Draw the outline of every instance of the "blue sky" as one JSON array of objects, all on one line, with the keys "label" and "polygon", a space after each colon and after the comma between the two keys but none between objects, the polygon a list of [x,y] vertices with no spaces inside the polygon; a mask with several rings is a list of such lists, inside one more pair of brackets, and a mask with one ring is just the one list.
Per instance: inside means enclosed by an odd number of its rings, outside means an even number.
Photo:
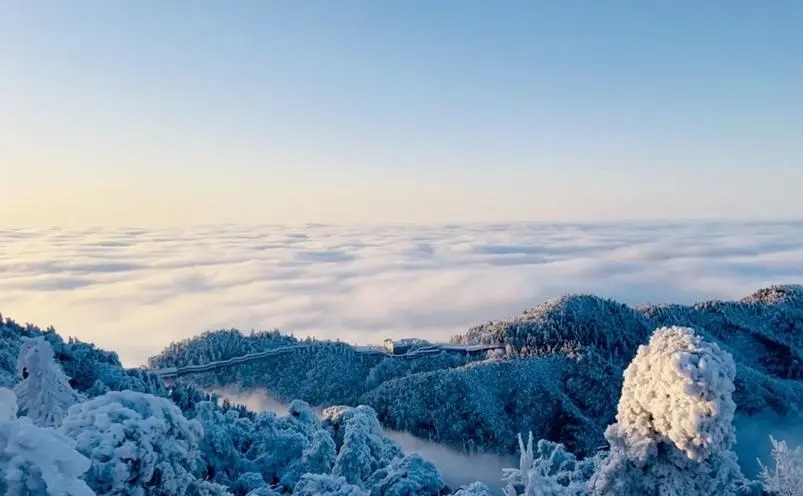
[{"label": "blue sky", "polygon": [[0,203],[0,222],[18,225],[210,223],[225,222],[311,222],[582,220],[803,217],[803,89],[803,5],[798,2],[553,2],[407,1],[401,2],[13,1],[0,3],[0,164],[6,200]]}]

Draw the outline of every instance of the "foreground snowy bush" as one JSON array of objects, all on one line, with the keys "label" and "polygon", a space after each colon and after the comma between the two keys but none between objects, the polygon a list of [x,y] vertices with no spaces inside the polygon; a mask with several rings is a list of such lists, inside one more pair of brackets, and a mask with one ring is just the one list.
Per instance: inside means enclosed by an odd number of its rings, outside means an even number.
[{"label": "foreground snowy bush", "polygon": [[488,486],[480,482],[474,482],[457,490],[454,494],[456,496],[494,496],[495,494]]},{"label": "foreground snowy bush", "polygon": [[209,481],[201,480],[194,480],[188,487],[185,496],[234,496],[228,490],[226,486]]},{"label": "foreground snowy bush", "polygon": [[29,418],[17,418],[17,406],[15,394],[6,388],[0,388],[0,494],[8,496],[90,496],[94,494],[80,477],[90,468],[90,461],[74,449],[70,439],[49,428],[42,428],[33,424]]},{"label": "foreground snowy bush", "polygon": [[761,468],[760,479],[766,491],[776,496],[803,496],[803,450],[800,446],[790,450],[786,442],[776,440],[771,437],[773,448],[772,453],[775,467],[771,470],[759,461]]},{"label": "foreground snowy bush", "polygon": [[520,451],[520,466],[516,469],[504,469],[503,474],[503,480],[507,483],[504,492],[505,496],[517,496],[521,494],[528,496],[543,495],[579,496],[589,494],[588,482],[594,473],[595,464],[598,460],[594,458],[578,461],[572,453],[566,451],[563,445],[546,440],[539,440],[534,451],[532,433],[530,433],[526,447],[521,436],[518,436]]},{"label": "foreground snowy bush", "polygon": [[71,407],[60,430],[75,441],[77,449],[91,460],[91,467],[86,476],[87,483],[100,495],[139,496],[183,496],[194,479],[193,472],[199,460],[199,445],[203,430],[198,422],[187,420],[173,403],[166,399],[131,391],[108,393]]},{"label": "foreground snowy bush", "polygon": [[440,473],[433,463],[424,459],[418,453],[413,453],[402,458],[398,458],[386,467],[380,469],[373,474],[365,484],[370,490],[371,496],[406,496],[410,495],[423,496],[437,496],[446,493],[446,485],[443,480]]},{"label": "foreground snowy bush", "polygon": [[293,494],[296,496],[369,496],[369,493],[357,486],[350,484],[342,477],[337,477],[329,475],[307,474],[302,477],[295,487]]},{"label": "foreground snowy bush", "polygon": [[256,489],[250,492],[245,496],[280,496],[280,494],[269,487],[263,485],[263,487]]},{"label": "foreground snowy bush", "polygon": [[596,493],[603,495],[642,494],[675,495],[726,495],[735,493],[735,484],[741,477],[735,453],[731,449],[735,441],[733,421],[735,406],[732,396],[734,389],[735,365],[730,355],[716,345],[705,341],[688,328],[674,327],[657,329],[647,345],[640,346],[636,356],[625,371],[623,387],[615,423],[607,428],[605,435],[611,448],[592,484]]}]

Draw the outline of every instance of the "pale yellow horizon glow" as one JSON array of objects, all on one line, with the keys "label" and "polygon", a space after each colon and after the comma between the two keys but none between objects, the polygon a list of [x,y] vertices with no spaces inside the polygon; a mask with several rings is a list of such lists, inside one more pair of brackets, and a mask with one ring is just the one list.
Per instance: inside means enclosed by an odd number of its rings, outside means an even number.
[{"label": "pale yellow horizon glow", "polygon": [[[236,223],[253,224],[283,224],[324,223],[353,224],[395,222],[423,223],[445,221],[498,221],[498,207],[516,199],[509,197],[495,200],[489,191],[484,192],[471,189],[451,189],[440,184],[407,184],[390,180],[382,182],[378,180],[325,182],[312,178],[289,180],[269,180],[256,177],[234,179],[224,176],[217,182],[211,177],[158,178],[158,174],[151,174],[149,180],[97,181],[80,184],[63,181],[43,181],[42,185],[28,184],[26,189],[15,187],[0,206],[0,218],[5,226],[23,227],[58,226],[62,227],[119,226],[163,227],[202,224]],[[527,220],[527,216],[513,216],[512,220]]]}]

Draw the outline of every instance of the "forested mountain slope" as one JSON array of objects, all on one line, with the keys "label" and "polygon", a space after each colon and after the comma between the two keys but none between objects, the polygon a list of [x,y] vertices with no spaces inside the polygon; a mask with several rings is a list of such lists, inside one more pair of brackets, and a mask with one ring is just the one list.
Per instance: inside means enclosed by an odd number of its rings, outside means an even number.
[{"label": "forested mountain slope", "polygon": [[434,465],[416,454],[405,454],[395,442],[385,437],[374,411],[368,407],[339,406],[325,411],[320,418],[304,401],[292,401],[284,418],[270,412],[254,413],[179,382],[167,388],[157,376],[139,369],[123,369],[115,353],[102,351],[87,343],[63,339],[52,329],[44,331],[32,325],[22,326],[7,318],[0,322],[0,494],[38,496],[79,496],[132,494],[150,496],[276,496],[283,494],[331,495],[408,494],[438,496],[452,493]]},{"label": "forested mountain slope", "polygon": [[[462,448],[510,453],[516,450],[516,433],[532,430],[537,437],[563,442],[572,450],[587,455],[603,442],[603,428],[612,422],[622,382],[622,371],[655,328],[672,325],[689,326],[733,355],[737,365],[735,398],[740,416],[769,411],[792,417],[803,414],[803,288],[799,286],[772,286],[738,301],[710,301],[689,306],[675,305],[632,307],[590,295],[566,295],[546,302],[511,319],[481,324],[452,339],[460,344],[503,343],[505,350],[491,352],[481,361],[445,354],[407,360],[359,355],[326,343],[312,343],[311,355],[293,354],[188,377],[190,382],[206,388],[225,387],[264,388],[281,400],[302,399],[314,405],[365,404],[373,407],[384,425]],[[176,343],[151,360],[151,366],[171,366],[199,363],[297,342],[276,332],[245,335],[235,331],[218,331]]]},{"label": "forested mountain slope", "polygon": [[[521,468],[504,472],[506,494],[517,495],[549,490],[549,494],[610,495],[639,492],[670,482],[685,494],[772,494],[801,486],[803,456],[775,443],[776,473],[764,472],[762,485],[740,476],[733,447],[733,416],[769,411],[800,419],[802,399],[800,373],[803,287],[775,285],[738,301],[634,308],[588,295],[558,297],[514,318],[475,327],[454,341],[465,343],[493,342],[506,345],[481,359],[445,353],[406,360],[360,354],[341,344],[306,340],[308,351],[189,377],[192,382],[206,386],[264,387],[282,399],[298,397],[326,407],[347,399],[352,405],[332,406],[319,415],[305,401],[292,400],[287,416],[254,412],[219,400],[182,380],[168,387],[149,371],[124,369],[115,354],[72,339],[65,342],[56,332],[0,318],[0,467],[16,467],[15,477],[0,479],[0,493],[42,495],[70,494],[74,496],[127,493],[149,495],[219,496],[334,495],[489,495],[488,488],[476,483],[463,489],[448,488],[436,466],[415,453],[407,454],[383,435],[381,423],[473,451],[521,452]],[[236,331],[220,331],[172,345],[151,363],[159,366],[200,363],[300,342],[274,331],[244,335]],[[529,430],[541,439],[535,447],[517,440],[517,433]],[[581,455],[597,454],[582,461],[551,440],[559,440]],[[702,462],[686,451],[704,455]],[[671,373],[655,375],[655,367]],[[665,429],[680,436],[666,438]]]}]

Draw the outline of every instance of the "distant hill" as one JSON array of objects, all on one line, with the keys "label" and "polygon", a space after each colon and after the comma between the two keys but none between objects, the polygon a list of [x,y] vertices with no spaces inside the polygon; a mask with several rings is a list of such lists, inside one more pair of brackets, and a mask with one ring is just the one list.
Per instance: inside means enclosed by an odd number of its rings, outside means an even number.
[{"label": "distant hill", "polygon": [[[532,430],[535,436],[565,443],[571,450],[587,455],[603,444],[602,429],[613,421],[624,368],[656,327],[672,325],[689,326],[730,352],[738,364],[735,398],[741,416],[771,411],[782,416],[803,417],[803,287],[788,285],[768,287],[738,301],[711,301],[690,305],[656,305],[633,307],[591,295],[566,295],[543,303],[513,318],[475,326],[451,341],[461,344],[505,344],[505,350],[490,352],[479,360],[445,353],[411,360],[364,356],[326,342],[303,341],[310,344],[309,351],[241,365],[212,373],[189,376],[185,380],[207,389],[220,387],[265,388],[279,400],[302,399],[316,406],[367,404],[375,408],[383,425],[464,449],[513,453],[516,449],[516,433]],[[169,346],[149,364],[158,367],[203,363],[300,342],[276,331],[246,335],[234,330],[207,333]]]}]

